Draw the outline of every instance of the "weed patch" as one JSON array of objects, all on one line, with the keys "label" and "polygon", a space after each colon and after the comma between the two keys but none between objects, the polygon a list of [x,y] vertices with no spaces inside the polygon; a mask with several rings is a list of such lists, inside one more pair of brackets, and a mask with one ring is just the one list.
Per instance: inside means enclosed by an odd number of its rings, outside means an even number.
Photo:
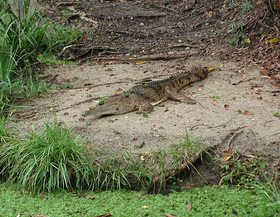
[{"label": "weed patch", "polygon": [[[262,193],[257,190],[253,192],[247,189],[242,189],[226,186],[216,187],[218,186],[210,187],[207,186],[180,192],[173,192],[168,195],[147,195],[143,192],[127,191],[104,191],[99,193],[90,191],[86,191],[81,194],[85,195],[89,195],[95,198],[93,200],[86,197],[79,196],[79,193],[75,194],[65,191],[56,194],[51,193],[40,195],[32,195],[14,190],[15,187],[6,188],[0,185],[0,195],[1,213],[5,213],[5,216],[16,216],[19,214],[22,216],[28,216],[32,215],[37,216],[100,216],[109,213],[113,216],[165,216],[168,214],[179,216],[260,216],[263,214],[262,209]],[[274,216],[278,214],[275,210],[268,208],[267,215],[262,216]]]},{"label": "weed patch", "polygon": [[240,185],[241,186],[246,185],[255,181],[255,177],[259,176],[264,168],[265,168],[265,164],[262,160],[261,158],[244,158],[240,158],[240,160],[238,155],[237,158],[238,159],[225,162],[221,165],[223,172],[221,176],[222,176],[222,181],[228,184]]}]

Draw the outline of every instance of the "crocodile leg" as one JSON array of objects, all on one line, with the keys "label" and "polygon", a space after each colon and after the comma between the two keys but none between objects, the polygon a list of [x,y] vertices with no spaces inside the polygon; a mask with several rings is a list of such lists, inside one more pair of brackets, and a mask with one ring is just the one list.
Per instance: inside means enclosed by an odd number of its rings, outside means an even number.
[{"label": "crocodile leg", "polygon": [[176,92],[172,90],[167,86],[166,88],[165,86],[165,91],[167,95],[167,97],[171,99],[176,100],[189,104],[196,104],[196,101],[190,98],[183,94]]},{"label": "crocodile leg", "polygon": [[148,113],[152,111],[153,111],[153,105],[151,103],[147,102],[140,102],[139,108],[140,109],[136,112],[140,114],[144,113]]}]

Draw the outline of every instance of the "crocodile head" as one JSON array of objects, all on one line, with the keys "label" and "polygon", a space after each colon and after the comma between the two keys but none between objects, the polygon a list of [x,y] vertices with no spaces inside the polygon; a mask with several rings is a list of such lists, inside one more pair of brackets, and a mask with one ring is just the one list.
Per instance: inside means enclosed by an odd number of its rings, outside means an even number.
[{"label": "crocodile head", "polygon": [[114,115],[117,114],[121,114],[135,110],[138,110],[131,106],[131,104],[126,101],[120,95],[116,95],[111,97],[104,99],[106,100],[99,101],[98,105],[93,109],[90,109],[86,111],[83,113],[82,114],[83,117],[90,116],[94,119],[104,116]]}]

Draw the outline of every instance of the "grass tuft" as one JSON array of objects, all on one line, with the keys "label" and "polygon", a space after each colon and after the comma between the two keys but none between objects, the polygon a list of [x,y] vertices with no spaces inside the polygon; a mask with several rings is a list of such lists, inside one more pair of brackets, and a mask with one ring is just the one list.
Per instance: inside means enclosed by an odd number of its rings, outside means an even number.
[{"label": "grass tuft", "polygon": [[[279,177],[277,180],[277,178],[273,181],[270,181],[268,177],[263,173],[263,175],[265,179],[266,182],[256,181],[256,184],[251,184],[253,187],[260,191],[263,195],[263,199],[261,204],[263,216],[269,216],[269,214],[271,211],[272,210],[279,213],[280,211],[280,195],[279,188],[280,190]],[[278,177],[280,175],[279,171],[278,174],[276,171],[275,176],[275,177]]]},{"label": "grass tuft", "polygon": [[70,129],[61,127],[56,121],[54,124],[46,123],[44,131],[38,132],[34,129],[33,129],[26,140],[19,140],[15,142],[9,142],[2,145],[0,157],[0,175],[10,183],[20,183],[23,188],[34,192],[47,191],[54,191],[61,188],[71,189],[72,188],[87,188],[89,184],[89,175],[93,174],[88,154],[80,137],[71,135]]}]

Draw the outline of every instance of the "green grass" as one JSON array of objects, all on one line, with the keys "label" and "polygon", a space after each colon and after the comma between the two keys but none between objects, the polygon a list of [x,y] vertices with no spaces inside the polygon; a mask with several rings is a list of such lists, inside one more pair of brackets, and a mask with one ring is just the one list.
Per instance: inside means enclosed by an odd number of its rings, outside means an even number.
[{"label": "green grass", "polygon": [[38,11],[32,6],[32,1],[24,0],[25,1],[10,0],[11,4],[1,0],[0,17],[0,86],[1,90],[0,97],[0,109],[6,108],[19,99],[28,99],[32,97],[38,97],[39,94],[46,91],[48,86],[43,83],[35,82],[38,71],[38,62],[46,62],[44,57],[53,57],[53,53],[57,53],[60,52],[61,48],[74,42],[84,33],[78,28],[72,28],[64,26],[42,17]]},{"label": "green grass", "polygon": [[[266,182],[257,181],[256,184],[252,184],[250,185],[257,189],[264,194],[262,196],[263,200],[262,207],[262,212],[265,216],[269,216],[269,210],[273,209],[278,211],[280,217],[280,193],[279,191],[280,187],[279,178],[277,180],[277,178],[272,181],[264,174],[263,173],[264,179],[265,177]],[[279,177],[280,174],[279,172],[274,174],[275,176],[273,177]]]},{"label": "green grass", "polygon": [[4,108],[8,108],[16,107],[15,102],[19,102],[21,100],[25,100],[30,99],[33,97],[40,97],[44,95],[49,89],[50,88],[50,84],[43,82],[35,81],[34,79],[30,78],[20,78],[12,82],[12,81],[8,80],[10,81],[2,81],[2,83],[0,83],[1,92],[0,93],[0,110],[4,110]]},{"label": "green grass", "polygon": [[22,188],[31,190],[35,192],[46,191],[53,191],[62,188],[70,189],[73,188],[89,188],[89,186],[85,186],[91,178],[92,172],[92,168],[90,160],[80,136],[72,136],[70,130],[67,128],[60,127],[56,121],[54,124],[46,123],[45,125],[45,129],[41,132],[34,128],[29,134],[27,139],[15,140],[2,144],[0,157],[0,175],[10,183],[21,182]]},{"label": "green grass", "polygon": [[[87,216],[91,217],[109,213],[113,216],[121,216],[125,217],[138,216],[166,216],[166,214],[172,214],[180,217],[185,216],[277,216],[277,212],[273,208],[268,208],[267,215],[263,215],[262,208],[262,193],[259,191],[251,191],[247,189],[242,189],[226,186],[202,187],[181,192],[173,192],[169,195],[146,195],[142,192],[130,191],[104,191],[99,193],[90,191],[83,192],[76,195],[66,191],[58,193],[46,194],[33,196],[16,190],[11,187],[7,188],[2,185],[0,188],[0,216],[13,217],[19,215],[25,217],[32,215],[36,216],[41,215],[53,217],[72,216],[74,217]],[[96,199],[90,199],[87,197],[78,197],[79,194],[90,195]],[[188,212],[188,205],[192,204],[192,209]]]},{"label": "green grass", "polygon": [[[10,137],[9,134],[9,130],[7,126],[6,126],[9,120],[9,119],[3,116],[1,117],[0,118],[0,145],[1,147],[1,143],[6,143],[7,141],[7,139],[8,141]],[[0,110],[1,113],[4,112]]]},{"label": "green grass", "polygon": [[[81,137],[73,134],[70,128],[64,126],[56,120],[52,123],[45,123],[45,126],[41,129],[34,128],[25,138],[20,138],[11,137],[6,141],[0,144],[0,178],[5,181],[11,184],[18,183],[21,188],[34,192],[47,191],[55,191],[61,189],[92,189],[97,190],[104,189],[108,189],[112,190],[125,188],[132,189],[137,189],[142,188],[150,183],[149,168],[146,167],[133,156],[128,154],[118,156],[106,154],[105,150],[98,150],[94,148],[86,148],[87,145]],[[2,127],[0,133],[3,132],[3,138],[5,138],[6,127]]]}]

